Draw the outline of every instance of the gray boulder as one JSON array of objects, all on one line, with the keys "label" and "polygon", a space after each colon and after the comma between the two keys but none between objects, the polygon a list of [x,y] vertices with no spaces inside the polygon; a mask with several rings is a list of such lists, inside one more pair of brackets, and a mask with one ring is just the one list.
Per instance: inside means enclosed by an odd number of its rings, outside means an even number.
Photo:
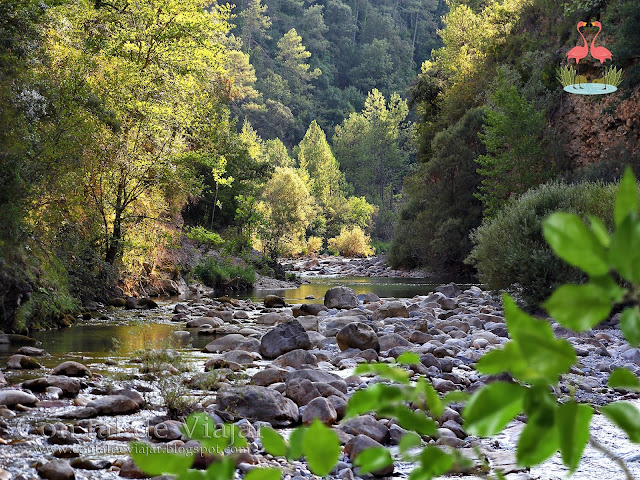
[{"label": "gray boulder", "polygon": [[75,474],[73,469],[66,460],[57,459],[48,462],[38,467],[37,470],[40,477],[47,480],[71,480],[75,479]]},{"label": "gray boulder", "polygon": [[52,370],[52,375],[64,375],[72,377],[76,377],[91,376],[89,368],[84,365],[77,362],[72,361],[68,361],[60,364]]},{"label": "gray boulder", "polygon": [[307,350],[313,348],[307,332],[297,320],[292,320],[279,325],[272,329],[261,338],[260,345],[260,352],[262,356],[269,359],[273,359],[283,354],[296,349],[303,349]]},{"label": "gray boulder", "polygon": [[78,379],[60,375],[53,375],[45,377],[31,380],[23,382],[22,387],[35,392],[44,392],[49,387],[56,387],[61,389],[64,396],[73,398],[79,394],[81,387],[81,383]]},{"label": "gray boulder", "polygon": [[307,424],[311,424],[315,419],[319,419],[323,424],[332,425],[337,421],[338,416],[336,410],[331,402],[327,398],[322,397],[312,399],[305,408],[302,417],[302,423]]},{"label": "gray boulder", "polygon": [[386,303],[380,306],[375,312],[375,318],[379,319],[392,318],[402,317],[403,318],[409,318],[409,313],[404,303],[399,301],[391,301],[393,302]]},{"label": "gray boulder", "polygon": [[35,396],[20,390],[10,389],[0,391],[0,405],[4,405],[9,408],[12,408],[18,405],[31,406],[36,404],[38,400]]},{"label": "gray boulder", "polygon": [[276,295],[267,295],[264,299],[264,306],[268,308],[274,308],[285,307],[286,305],[285,299],[281,297]]},{"label": "gray boulder", "polygon": [[326,311],[329,309],[325,305],[317,303],[311,304],[303,304],[293,310],[294,317],[305,316],[307,315],[316,316],[322,311]]},{"label": "gray boulder", "polygon": [[229,413],[238,418],[245,418],[251,421],[265,421],[274,426],[286,426],[297,423],[299,419],[299,413],[297,405],[291,400],[283,396],[278,392],[270,388],[250,385],[251,386],[238,387],[220,391],[217,398],[217,406],[219,410]]},{"label": "gray boulder", "polygon": [[27,355],[15,354],[8,359],[7,366],[10,369],[38,369],[42,368],[39,362],[33,358]]},{"label": "gray boulder", "polygon": [[317,366],[318,361],[315,355],[305,350],[297,349],[286,353],[278,357],[273,361],[273,365],[283,368],[288,367],[299,368],[304,365],[308,365]]},{"label": "gray boulder", "polygon": [[203,351],[207,353],[211,353],[226,352],[232,350],[239,350],[251,352],[258,352],[260,348],[260,342],[256,339],[252,338],[248,338],[240,334],[230,334],[219,338],[211,342],[204,347]]},{"label": "gray boulder", "polygon": [[[365,435],[357,435],[350,439],[345,446],[345,453],[349,455],[350,461],[353,463],[359,454],[363,451],[370,448],[382,447],[382,445],[378,442]],[[394,470],[394,465],[392,464],[388,466],[372,472],[371,473],[376,476],[388,476],[392,474]]]},{"label": "gray boulder", "polygon": [[380,423],[371,415],[363,415],[343,422],[340,427],[343,431],[352,435],[364,435],[380,443],[384,444],[389,439],[389,432],[388,428]]},{"label": "gray boulder", "polygon": [[349,348],[354,348],[362,350],[372,349],[379,353],[380,349],[380,346],[376,332],[368,325],[361,322],[353,322],[343,327],[336,335],[336,340],[341,352]]},{"label": "gray boulder", "polygon": [[324,299],[324,304],[327,308],[348,309],[355,308],[360,304],[355,293],[351,288],[340,286],[329,289],[325,294]]}]

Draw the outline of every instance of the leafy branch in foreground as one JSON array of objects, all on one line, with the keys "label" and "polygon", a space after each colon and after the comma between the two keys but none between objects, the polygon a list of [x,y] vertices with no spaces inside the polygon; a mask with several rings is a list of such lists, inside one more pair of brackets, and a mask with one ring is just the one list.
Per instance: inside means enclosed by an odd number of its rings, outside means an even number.
[{"label": "leafy branch in foreground", "polygon": [[[548,321],[530,316],[521,310],[510,296],[505,294],[503,300],[505,320],[511,338],[504,346],[483,356],[476,365],[478,372],[490,375],[509,372],[513,381],[495,381],[481,388],[470,397],[461,392],[450,392],[441,398],[431,384],[423,377],[412,383],[409,372],[403,367],[420,363],[419,356],[410,352],[400,355],[394,363],[363,364],[357,367],[355,374],[373,374],[390,383],[376,383],[353,394],[347,403],[346,418],[369,412],[395,420],[408,431],[399,441],[399,456],[415,465],[409,480],[427,480],[466,467],[471,463],[456,450],[423,444],[423,439],[437,437],[437,419],[447,404],[467,402],[462,413],[465,430],[479,436],[498,435],[517,415],[524,414],[527,420],[518,440],[516,455],[518,465],[529,466],[540,464],[559,451],[565,464],[572,473],[577,469],[587,444],[605,454],[622,469],[627,480],[633,478],[624,461],[589,435],[594,408],[571,399],[559,399],[555,393],[562,375],[568,373],[577,360],[575,351],[567,340],[556,338]],[[580,268],[590,279],[584,285],[561,285],[542,306],[564,327],[579,332],[590,330],[610,316],[614,308],[621,308],[620,327],[628,343],[636,348],[640,343],[640,221],[638,217],[638,189],[633,173],[628,168],[622,179],[615,204],[615,231],[610,234],[599,219],[589,216],[587,225],[577,214],[554,213],[543,222],[543,235],[557,255],[571,265]],[[310,427],[294,429],[287,441],[273,429],[261,428],[262,444],[267,453],[293,460],[305,457],[311,471],[320,476],[329,475],[340,457],[340,445],[336,433],[316,420]],[[131,456],[149,474],[175,474],[179,480],[204,479],[232,480],[236,466],[229,457],[222,457],[205,471],[191,471],[194,456],[152,452],[148,445],[134,443]],[[247,445],[244,439],[235,437],[233,426],[225,426],[222,437],[211,438],[208,433],[216,428],[208,415],[200,413],[188,417],[185,432],[204,447],[222,449]],[[630,402],[617,401],[601,408],[601,412],[627,435],[631,442],[640,444],[640,410]],[[380,471],[394,462],[391,453],[386,448],[374,447],[360,452],[353,462],[362,473]],[[611,373],[608,384],[612,388],[640,391],[640,379],[628,369],[618,368]],[[277,480],[281,474],[279,469],[255,469],[246,476],[253,480]],[[496,478],[505,478],[501,471],[495,471]]]}]

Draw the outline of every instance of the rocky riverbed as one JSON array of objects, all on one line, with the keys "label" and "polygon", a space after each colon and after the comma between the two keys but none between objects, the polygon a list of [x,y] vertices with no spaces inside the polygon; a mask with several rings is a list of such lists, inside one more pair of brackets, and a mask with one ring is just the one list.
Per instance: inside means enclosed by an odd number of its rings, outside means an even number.
[{"label": "rocky riverbed", "polygon": [[379,277],[400,278],[424,278],[428,277],[427,273],[421,270],[414,270],[394,269],[387,265],[385,256],[379,256],[367,258],[348,258],[339,256],[323,255],[309,257],[302,257],[294,260],[288,259],[283,260],[286,269],[302,277],[327,276]]},{"label": "rocky riverbed", "polygon": [[[352,374],[358,363],[388,361],[409,350],[420,355],[420,363],[409,367],[412,378],[426,377],[440,394],[458,390],[472,392],[490,380],[474,371],[474,363],[484,354],[508,341],[500,299],[475,286],[463,291],[453,283],[436,288],[435,292],[406,299],[379,298],[372,293],[356,296],[350,288],[336,287],[328,291],[322,304],[287,305],[281,297],[267,296],[262,304],[229,298],[197,297],[185,302],[161,305],[137,301],[142,325],[160,316],[177,327],[164,341],[133,353],[117,352],[101,361],[83,362],[81,357],[52,364],[51,358],[26,338],[0,336],[0,342],[23,343],[19,350],[15,347],[0,377],[0,479],[145,478],[128,457],[127,444],[134,439],[172,447],[191,446],[195,443],[180,432],[180,416],[193,409],[206,411],[216,422],[237,422],[250,442],[247,450],[234,453],[239,475],[259,466],[280,465],[287,480],[313,477],[303,461],[287,463],[264,453],[256,431],[267,424],[286,432],[292,427],[318,418],[337,432],[345,450],[331,478],[350,480],[360,476],[352,461],[362,449],[380,444],[394,448],[405,431],[393,421],[368,415],[342,421],[347,400],[354,392],[380,379]],[[611,368],[623,365],[640,374],[640,351],[629,348],[621,338],[615,317],[595,330],[578,336],[553,324],[556,333],[570,340],[581,358],[577,366],[561,380],[561,396],[574,392],[577,399],[598,405],[632,395],[605,387]],[[460,413],[462,406],[453,404],[439,420],[438,438],[423,437],[423,441],[471,454],[477,446],[482,457],[466,475],[469,479],[499,468],[513,480],[562,478],[567,474],[556,458],[534,471],[519,470],[514,461],[514,437],[526,419],[517,419],[499,438],[488,440],[471,437],[464,430]],[[597,414],[594,424],[599,438],[628,459],[632,472],[640,473],[638,459],[629,443]],[[588,451],[589,457],[575,478],[592,478],[603,473],[621,477],[609,461],[596,452]],[[411,467],[398,461],[393,469],[380,472],[380,476],[406,477]],[[203,469],[214,457],[202,454],[195,463]],[[196,340],[208,339],[202,351],[188,346]]]}]

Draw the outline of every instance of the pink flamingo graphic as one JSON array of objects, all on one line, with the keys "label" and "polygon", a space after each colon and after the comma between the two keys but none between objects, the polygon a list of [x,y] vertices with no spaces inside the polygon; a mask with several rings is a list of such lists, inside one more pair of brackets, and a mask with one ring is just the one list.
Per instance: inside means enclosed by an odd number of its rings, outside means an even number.
[{"label": "pink flamingo graphic", "polygon": [[[609,50],[602,46],[594,46],[595,42],[602,29],[602,25],[599,21],[595,21],[591,24],[599,28],[598,33],[594,37],[592,41],[591,48],[591,53],[592,57],[600,61],[603,69],[604,67],[604,63],[607,59],[612,60],[612,55]],[[603,76],[605,84],[604,89],[606,90],[607,87],[606,82],[606,77],[603,72]]]},{"label": "pink flamingo graphic", "polygon": [[580,30],[580,28],[588,24],[582,21],[577,23],[577,30],[584,42],[583,46],[579,46],[574,47],[568,52],[567,56],[568,60],[572,59],[576,59],[577,73],[579,84],[579,88],[583,88],[580,83],[579,70],[579,64],[580,60],[585,58],[589,52],[589,48],[588,43],[586,39]]}]

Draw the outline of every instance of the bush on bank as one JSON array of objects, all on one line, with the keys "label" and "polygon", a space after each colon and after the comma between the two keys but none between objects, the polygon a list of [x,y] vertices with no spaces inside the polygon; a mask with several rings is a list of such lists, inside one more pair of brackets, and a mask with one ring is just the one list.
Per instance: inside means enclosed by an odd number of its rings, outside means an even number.
[{"label": "bush on bank", "polygon": [[569,185],[562,183],[552,182],[530,190],[517,199],[512,201],[494,218],[486,219],[471,235],[474,246],[466,262],[476,266],[480,281],[492,289],[507,289],[513,287],[519,289],[523,300],[531,307],[539,305],[558,286],[564,283],[582,282],[585,277],[579,270],[568,266],[555,255],[543,237],[541,223],[550,214],[559,210],[577,214],[585,219],[590,215],[600,217],[610,230],[613,225],[612,212],[616,193],[618,189],[617,185],[587,182]]}]

